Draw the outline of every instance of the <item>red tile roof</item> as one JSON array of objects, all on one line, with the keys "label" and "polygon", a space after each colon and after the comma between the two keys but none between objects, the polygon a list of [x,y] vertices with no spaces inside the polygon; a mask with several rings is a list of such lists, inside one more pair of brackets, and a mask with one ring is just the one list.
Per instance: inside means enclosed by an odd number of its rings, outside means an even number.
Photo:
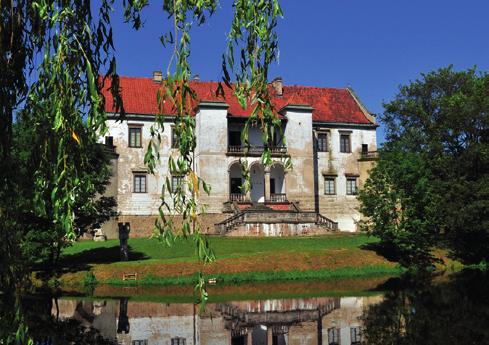
[{"label": "red tile roof", "polygon": [[[283,86],[283,96],[273,96],[273,102],[277,111],[287,105],[310,105],[313,109],[312,117],[313,121],[322,122],[361,124],[372,124],[350,91],[345,88],[322,88],[302,86]],[[120,88],[126,114],[154,114],[158,112],[156,95],[160,84],[153,82],[152,78],[120,77]],[[246,109],[241,108],[236,98],[230,90],[223,84],[225,92],[225,97],[216,97],[215,92],[218,86],[218,82],[209,82],[193,81],[189,83],[197,95],[198,101],[215,101],[224,102],[229,105],[228,114],[235,117],[246,117],[250,115],[250,108]],[[101,89],[106,100],[105,107],[105,112],[114,112],[112,95],[109,93],[107,84]],[[165,115],[170,115],[175,112],[169,107],[164,110]]]}]

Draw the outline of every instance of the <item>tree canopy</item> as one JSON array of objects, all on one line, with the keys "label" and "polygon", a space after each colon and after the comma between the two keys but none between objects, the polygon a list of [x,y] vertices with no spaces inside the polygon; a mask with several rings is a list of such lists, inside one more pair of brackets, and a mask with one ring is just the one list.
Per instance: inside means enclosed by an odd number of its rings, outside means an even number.
[{"label": "tree canopy", "polygon": [[380,120],[386,125],[386,142],[380,153],[380,159],[360,196],[362,212],[369,218],[361,224],[364,229],[381,237],[385,244],[391,245],[405,259],[407,265],[423,262],[430,258],[430,251],[435,243],[447,244],[452,255],[467,263],[476,264],[489,259],[489,172],[489,74],[472,69],[465,71],[455,71],[451,66],[426,74],[421,74],[421,78],[401,88],[395,99],[384,105],[385,111]]}]

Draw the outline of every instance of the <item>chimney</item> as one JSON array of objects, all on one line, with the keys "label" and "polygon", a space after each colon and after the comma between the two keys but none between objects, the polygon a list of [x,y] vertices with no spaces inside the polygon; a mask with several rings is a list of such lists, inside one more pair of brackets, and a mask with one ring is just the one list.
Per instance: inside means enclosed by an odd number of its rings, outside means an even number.
[{"label": "chimney", "polygon": [[192,77],[192,81],[200,81],[200,76],[201,75],[197,74]]},{"label": "chimney", "polygon": [[275,90],[275,94],[278,96],[282,96],[283,94],[283,81],[282,77],[277,77],[273,79],[271,83],[273,87]]},{"label": "chimney", "polygon": [[162,72],[160,71],[154,71],[153,74],[153,81],[157,83],[161,83],[162,81]]}]

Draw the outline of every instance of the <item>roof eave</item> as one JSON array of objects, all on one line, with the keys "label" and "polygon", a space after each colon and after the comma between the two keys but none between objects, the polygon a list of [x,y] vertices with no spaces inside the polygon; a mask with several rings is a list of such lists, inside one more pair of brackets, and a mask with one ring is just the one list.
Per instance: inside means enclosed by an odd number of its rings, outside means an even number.
[{"label": "roof eave", "polygon": [[281,114],[286,111],[296,111],[307,112],[311,112],[315,109],[314,108],[307,104],[287,104],[278,111],[279,114]]}]

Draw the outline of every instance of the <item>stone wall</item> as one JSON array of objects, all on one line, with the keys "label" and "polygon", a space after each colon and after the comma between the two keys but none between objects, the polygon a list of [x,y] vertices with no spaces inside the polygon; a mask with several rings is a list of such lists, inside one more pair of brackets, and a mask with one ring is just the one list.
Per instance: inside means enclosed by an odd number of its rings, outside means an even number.
[{"label": "stone wall", "polygon": [[329,233],[328,230],[313,223],[248,223],[237,226],[237,228],[226,233],[226,236],[254,236],[258,237],[275,236],[302,236],[323,235]]},{"label": "stone wall", "polygon": [[[108,239],[118,239],[118,231],[117,222],[129,222],[131,226],[130,238],[135,238],[148,237],[152,235],[156,218],[158,216],[136,215],[121,215],[115,219],[113,219],[104,225],[103,230]],[[200,225],[203,233],[212,234],[216,234],[214,224],[218,223],[231,216],[228,214],[216,213],[218,214],[207,214],[199,216]],[[175,220],[177,223],[181,220],[181,216],[175,216]]]}]

